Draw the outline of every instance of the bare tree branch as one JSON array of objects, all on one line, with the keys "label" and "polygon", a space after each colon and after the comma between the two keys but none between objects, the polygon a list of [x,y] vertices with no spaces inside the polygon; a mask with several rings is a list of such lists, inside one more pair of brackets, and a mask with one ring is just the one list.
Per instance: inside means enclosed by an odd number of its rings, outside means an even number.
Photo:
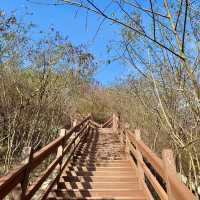
[{"label": "bare tree branch", "polygon": [[139,27],[145,34],[145,31],[141,25],[132,17],[131,17],[129,13],[127,12],[126,11],[118,1],[115,1],[118,5],[122,11],[124,13],[128,16],[131,21],[135,21],[134,22],[138,27],[139,25]]},{"label": "bare tree branch", "polygon": [[[153,38],[152,38],[148,35],[147,34],[140,31],[132,27],[121,21],[111,17],[107,15],[100,9],[91,1],[90,0],[86,0],[92,7],[92,8],[82,3],[69,1],[67,0],[62,0],[66,6],[67,3],[69,5],[78,7],[86,9],[98,15],[100,15],[109,20],[125,27],[128,28],[142,36],[148,39],[158,45],[162,48],[166,49],[167,50],[178,57],[182,60],[185,60],[185,58],[181,55],[177,53],[171,49]],[[26,0],[33,3],[39,3],[34,1],[29,0]],[[53,5],[63,5],[59,3],[60,4],[50,4]]]},{"label": "bare tree branch", "polygon": [[153,22],[153,26],[154,36],[154,40],[156,40],[156,28],[155,19],[155,15],[153,9],[153,7],[152,0],[148,0],[150,1],[151,10],[152,12]]},{"label": "bare tree branch", "polygon": [[175,31],[177,28],[178,24],[181,13],[182,9],[183,0],[181,0],[181,1],[178,13],[177,19],[175,25]]},{"label": "bare tree branch", "polygon": [[182,51],[184,54],[185,42],[185,37],[186,29],[187,21],[188,7],[189,5],[188,0],[185,0],[185,12],[184,25],[182,39]]},{"label": "bare tree branch", "polygon": [[128,25],[123,22],[111,17],[110,17],[107,15],[100,9],[91,1],[90,0],[86,0],[96,11],[96,13],[100,13],[101,15],[107,19],[119,24],[132,30],[146,38],[157,44],[161,47],[169,51],[173,54],[180,58],[180,59],[185,60],[185,58],[172,50],[158,41],[153,38],[152,38],[146,34]]},{"label": "bare tree branch", "polygon": [[[147,12],[153,14],[152,10],[147,9],[143,8],[140,6],[134,4],[128,1],[124,0],[125,3],[131,5],[131,6],[141,10],[145,12]],[[160,16],[164,18],[168,18],[168,16],[162,14],[157,12],[154,12],[154,14]]]}]

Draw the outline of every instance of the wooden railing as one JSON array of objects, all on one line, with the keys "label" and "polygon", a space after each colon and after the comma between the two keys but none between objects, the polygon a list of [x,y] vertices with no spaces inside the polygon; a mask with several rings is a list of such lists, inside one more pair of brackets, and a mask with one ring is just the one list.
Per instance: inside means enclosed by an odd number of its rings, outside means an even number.
[{"label": "wooden railing", "polygon": [[108,128],[112,126],[113,124],[113,116],[111,116],[103,125],[102,123],[102,128],[104,128],[108,127]]},{"label": "wooden railing", "polygon": [[[113,114],[113,121],[117,121],[118,125],[117,126],[117,131],[116,131],[119,136],[121,141],[124,145],[128,156],[132,161],[133,165],[138,169],[139,176],[144,187],[150,199],[156,199],[153,197],[155,193],[162,200],[196,200],[196,198],[193,194],[179,179],[177,175],[176,170],[175,162],[173,156],[172,150],[166,149],[162,151],[162,159],[157,156],[141,139],[140,134],[140,130],[136,130],[132,132],[122,125],[119,128],[119,119]],[[159,178],[163,180],[160,182]],[[151,187],[148,187],[150,183]]]},{"label": "wooden railing", "polygon": [[[60,129],[60,136],[52,142],[43,148],[39,151],[34,153],[31,148],[26,148],[26,152],[28,152],[27,158],[20,166],[16,168],[7,175],[0,178],[0,199],[2,199],[8,195],[8,194],[12,196],[12,199],[17,200],[27,200],[32,198],[33,196],[39,189],[44,182],[49,176],[51,173],[55,172],[55,176],[44,193],[42,199],[45,199],[52,187],[59,179],[62,172],[73,154],[73,153],[81,141],[86,137],[88,132],[90,128],[91,121],[89,116],[68,131],[64,129]],[[47,168],[37,180],[29,186],[29,177],[31,172],[37,167],[50,155],[56,153],[57,153],[56,158],[49,164]],[[93,123],[93,126],[97,125]]]}]

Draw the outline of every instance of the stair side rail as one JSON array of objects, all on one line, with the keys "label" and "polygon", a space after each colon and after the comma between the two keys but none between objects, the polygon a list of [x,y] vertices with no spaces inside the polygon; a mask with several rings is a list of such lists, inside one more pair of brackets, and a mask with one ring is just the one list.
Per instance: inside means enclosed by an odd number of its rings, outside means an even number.
[{"label": "stair side rail", "polygon": [[[135,130],[134,133],[124,127],[120,127],[118,130],[119,137],[125,147],[128,156],[133,162],[133,163],[138,170],[139,176],[141,180],[145,185],[145,187],[150,191],[147,191],[151,194],[153,193],[148,188],[146,183],[147,179],[161,200],[197,200],[193,193],[188,188],[185,184],[180,181],[177,175],[176,170],[175,162],[173,157],[173,153],[171,149],[164,149],[162,152],[162,159],[153,152],[142,140],[140,134],[140,130]],[[152,194],[150,199],[154,199],[153,198]],[[148,166],[148,162],[149,163],[151,167]],[[162,181],[158,180],[162,178]],[[158,174],[158,177],[155,175]]]},{"label": "stair side rail", "polygon": [[[69,130],[61,129],[60,132],[60,136],[50,143],[42,148],[42,149],[38,151],[33,153],[33,151],[31,148],[30,154],[28,158],[28,162],[23,162],[18,166],[12,170],[6,175],[0,177],[0,199],[4,198],[9,194],[11,194],[13,200],[27,200],[32,198],[33,196],[48,177],[55,171],[57,175],[49,185],[46,192],[44,194],[43,199],[45,199],[52,187],[59,179],[62,172],[69,161],[75,150],[82,140],[86,137],[88,132],[90,128],[90,116],[88,116],[78,124]],[[29,187],[29,174],[44,161],[47,157],[56,152],[56,158],[50,163],[46,169],[41,175],[41,176],[37,178],[35,182]],[[67,154],[67,158],[63,163],[63,158]],[[76,143],[76,146],[72,145]],[[71,137],[75,135],[75,137]]]}]

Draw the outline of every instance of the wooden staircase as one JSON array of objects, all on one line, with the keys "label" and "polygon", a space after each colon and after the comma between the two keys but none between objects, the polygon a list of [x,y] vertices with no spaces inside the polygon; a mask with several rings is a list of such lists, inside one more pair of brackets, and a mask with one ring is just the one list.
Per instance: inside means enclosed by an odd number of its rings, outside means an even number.
[{"label": "wooden staircase", "polygon": [[140,183],[137,171],[132,164],[131,161],[126,158],[125,150],[122,146],[117,135],[107,129],[97,129],[99,130],[92,129],[88,135],[86,139],[80,146],[75,153],[72,160],[63,172],[61,176],[60,180],[57,186],[53,188],[51,192],[49,193],[48,200],[81,199],[124,199],[141,200],[148,199],[145,195],[144,189]]},{"label": "wooden staircase", "polygon": [[[177,175],[175,163],[172,150],[166,148],[162,152],[162,157],[157,156],[142,140],[140,136],[140,130],[129,131],[127,124],[120,123],[118,116],[114,115],[107,120],[104,124],[99,124],[92,120],[91,116],[89,115],[69,130],[61,129],[58,137],[38,151],[35,152],[31,147],[26,147],[24,153],[23,162],[4,176],[0,177],[0,200],[6,199],[19,200],[58,200],[77,199],[126,200],[153,200],[157,199],[166,200],[195,200],[199,199],[180,181]],[[33,180],[30,177],[34,172],[51,154],[54,157],[43,172]]]}]

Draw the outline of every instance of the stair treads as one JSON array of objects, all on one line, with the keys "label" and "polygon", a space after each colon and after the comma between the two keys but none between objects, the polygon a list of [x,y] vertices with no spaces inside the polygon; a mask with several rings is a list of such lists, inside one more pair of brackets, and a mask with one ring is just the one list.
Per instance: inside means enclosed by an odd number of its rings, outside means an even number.
[{"label": "stair treads", "polygon": [[65,198],[61,197],[57,197],[56,194],[52,193],[53,194],[49,195],[48,200],[148,200],[144,197],[117,197],[113,198],[111,197],[81,197],[83,198],[79,197],[80,198],[76,197],[71,197]]},{"label": "stair treads", "polygon": [[93,189],[139,189],[139,185],[138,182],[59,182],[58,187],[60,189]]},{"label": "stair treads", "polygon": [[131,177],[136,176],[136,173],[132,171],[69,171],[64,173],[63,174],[63,175],[68,176],[125,176],[123,177],[127,176]]},{"label": "stair treads", "polygon": [[120,159],[116,160],[104,160],[98,161],[99,163],[108,164],[113,164],[117,163],[124,164],[128,164],[131,162],[129,160],[125,160]]},{"label": "stair treads", "polygon": [[72,162],[68,165],[71,166],[78,166],[83,167],[81,166],[90,167],[124,167],[131,166],[131,164],[130,163],[126,164],[128,163],[116,163],[102,162],[98,162],[94,163],[85,161],[83,162],[79,161],[75,161],[73,162]]},{"label": "stair treads", "polygon": [[138,181],[138,177],[132,176],[133,177],[127,176],[128,177],[120,176],[106,176],[108,177],[104,176],[62,176],[61,179],[63,181],[69,182],[74,181],[81,182],[85,181],[83,182],[134,182]]},{"label": "stair treads", "polygon": [[92,198],[101,197],[111,198],[115,199],[117,197],[131,197],[144,198],[144,195],[142,190],[135,189],[137,190],[131,189],[119,189],[113,190],[115,189],[99,190],[100,189],[96,190],[97,189],[79,190],[75,189],[73,190],[69,190],[65,191],[59,190],[51,191],[53,192],[57,195],[56,196],[65,198],[74,197],[78,198],[89,197],[94,197]]},{"label": "stair treads", "polygon": [[108,167],[110,166],[105,167],[101,167],[95,166],[97,167],[93,166],[92,167],[82,166],[68,166],[66,169],[66,171],[72,171],[70,170],[75,171],[112,171],[110,172],[121,171],[119,172],[124,171],[128,171],[132,172],[136,171],[132,169],[134,168],[126,166],[124,167]]},{"label": "stair treads", "polygon": [[58,184],[56,189],[52,189],[48,197],[48,200],[68,200],[72,199],[77,200],[90,200],[134,200],[145,200],[145,193],[140,184],[139,178],[136,171],[133,167],[131,163],[127,158],[125,153],[125,149],[123,148],[117,135],[113,132],[107,133],[108,130],[100,130],[103,132],[97,132],[93,130],[89,133],[87,138],[85,139],[84,143],[80,143],[67,167],[66,167],[61,176]]}]

